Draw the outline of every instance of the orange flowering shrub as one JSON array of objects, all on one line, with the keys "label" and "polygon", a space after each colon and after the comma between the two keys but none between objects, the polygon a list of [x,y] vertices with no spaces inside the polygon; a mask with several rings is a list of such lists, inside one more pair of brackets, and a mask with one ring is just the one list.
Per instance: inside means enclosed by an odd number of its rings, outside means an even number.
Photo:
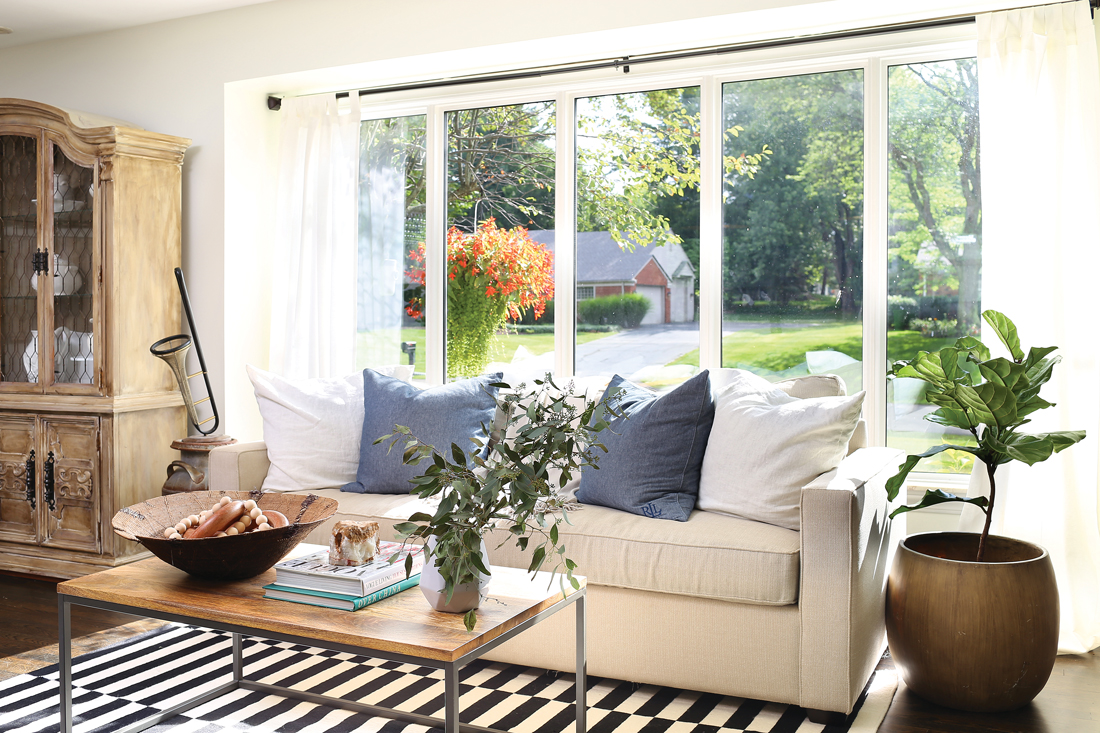
[{"label": "orange flowering shrub", "polygon": [[[526,229],[519,227],[509,230],[498,228],[491,217],[480,224],[473,233],[464,232],[453,226],[447,233],[448,275],[447,292],[447,362],[449,377],[474,376],[480,374],[489,361],[496,334],[509,319],[517,320],[530,308],[537,319],[545,313],[546,304],[554,295],[553,253],[544,245],[532,241]],[[414,265],[406,272],[409,279],[423,287],[425,283],[425,245],[421,243],[409,256]],[[412,318],[422,318],[423,301],[413,297],[405,307]]]}]

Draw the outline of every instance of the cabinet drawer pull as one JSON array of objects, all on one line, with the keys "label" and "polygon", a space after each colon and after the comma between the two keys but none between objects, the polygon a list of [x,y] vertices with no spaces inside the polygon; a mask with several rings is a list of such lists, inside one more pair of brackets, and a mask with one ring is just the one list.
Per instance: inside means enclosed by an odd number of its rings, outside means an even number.
[{"label": "cabinet drawer pull", "polygon": [[54,487],[54,453],[50,451],[47,459],[44,464],[44,476],[43,480],[44,486],[44,499],[50,511],[56,511]]},{"label": "cabinet drawer pull", "polygon": [[36,488],[35,465],[35,451],[32,449],[25,464],[25,472],[26,498],[30,503],[32,510],[36,509]]}]

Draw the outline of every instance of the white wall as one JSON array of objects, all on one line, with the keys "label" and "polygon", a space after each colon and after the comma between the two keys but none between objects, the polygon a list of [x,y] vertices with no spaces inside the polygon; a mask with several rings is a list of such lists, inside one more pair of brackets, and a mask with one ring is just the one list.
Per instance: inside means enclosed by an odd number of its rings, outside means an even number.
[{"label": "white wall", "polygon": [[263,104],[268,93],[296,93],[374,85],[397,79],[428,78],[490,68],[510,68],[532,63],[600,57],[942,16],[961,6],[973,11],[1013,6],[1015,0],[925,0],[906,3],[903,10],[875,0],[695,0],[673,4],[662,0],[559,0],[540,4],[490,0],[460,7],[449,0],[280,0],[269,3],[111,32],[0,50],[0,97],[20,97],[128,120],[148,129],[193,139],[184,167],[184,265],[202,344],[227,432],[243,440],[260,438],[259,422],[243,363],[266,364],[267,247],[271,239],[272,151],[279,117]]}]

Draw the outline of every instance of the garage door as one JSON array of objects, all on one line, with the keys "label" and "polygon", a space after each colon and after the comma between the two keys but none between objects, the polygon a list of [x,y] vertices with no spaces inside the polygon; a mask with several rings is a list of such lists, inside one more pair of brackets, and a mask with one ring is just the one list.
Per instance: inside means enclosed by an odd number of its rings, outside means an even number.
[{"label": "garage door", "polygon": [[647,298],[651,304],[650,308],[642,322],[643,325],[664,323],[664,288],[660,286],[648,286],[640,285],[636,287],[636,292]]}]

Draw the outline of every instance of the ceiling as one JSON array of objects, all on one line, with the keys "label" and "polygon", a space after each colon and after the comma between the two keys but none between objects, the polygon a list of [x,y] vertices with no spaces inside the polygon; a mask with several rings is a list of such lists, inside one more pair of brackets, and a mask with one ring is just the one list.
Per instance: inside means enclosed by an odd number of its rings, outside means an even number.
[{"label": "ceiling", "polygon": [[268,2],[269,0],[94,0],[0,0],[0,27],[11,28],[12,34],[0,34],[0,49],[57,39],[107,31]]}]

